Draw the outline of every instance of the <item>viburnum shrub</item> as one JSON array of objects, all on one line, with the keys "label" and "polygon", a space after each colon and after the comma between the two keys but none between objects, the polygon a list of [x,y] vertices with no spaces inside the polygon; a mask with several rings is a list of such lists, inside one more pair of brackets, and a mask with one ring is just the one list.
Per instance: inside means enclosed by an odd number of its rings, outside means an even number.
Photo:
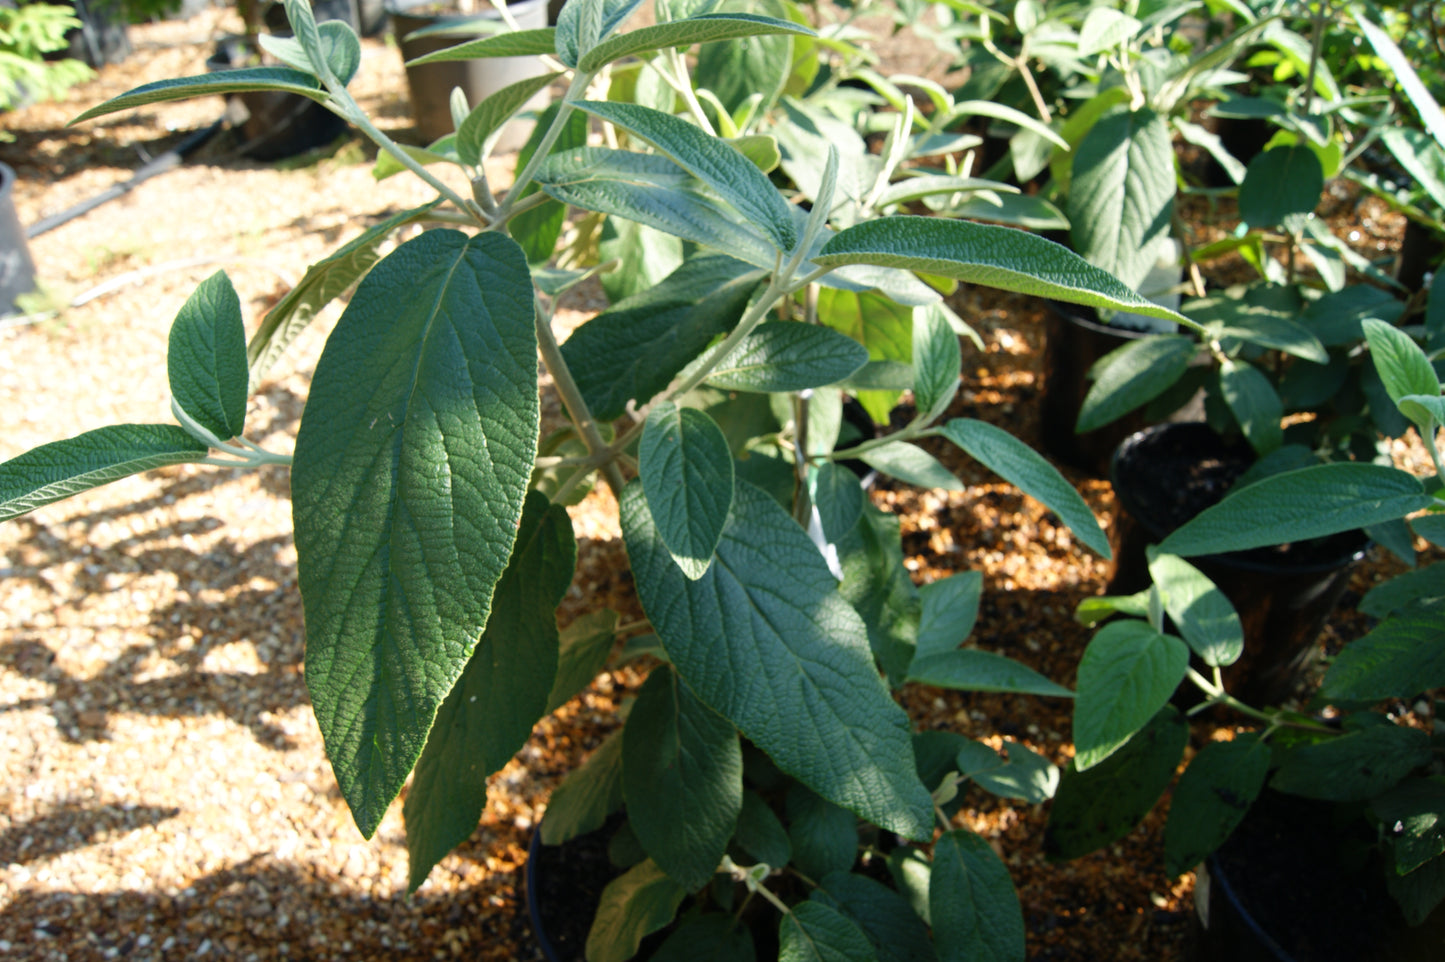
[{"label": "viburnum shrub", "polygon": [[[262,40],[280,64],[149,84],[84,113],[81,120],[154,102],[240,90],[287,90],[324,104],[378,143],[386,159],[434,185],[438,199],[379,223],[316,264],[245,340],[239,299],[223,273],[204,281],[176,317],[167,357],[176,424],[112,425],[35,449],[0,466],[0,517],[10,517],[127,474],[178,462],[289,467],[306,640],[305,679],[337,781],[363,835],[370,836],[410,776],[404,811],[413,887],[478,825],[488,779],[523,745],[537,720],[588,684],[612,650],[616,617],[602,611],[559,636],[555,611],[573,576],[576,548],[566,508],[598,474],[615,491],[637,593],[657,639],[658,662],[622,728],[557,795],[546,823],[550,842],[578,833],[626,801],[637,858],[607,892],[588,951],[595,960],[629,957],[642,935],[669,922],[686,893],[701,893],[682,938],[716,935],[719,870],[780,908],[783,955],[827,941],[862,959],[883,948],[890,923],[948,959],[987,949],[1022,958],[1022,917],[1004,866],[984,841],[948,821],[963,776],[1001,793],[1046,798],[1057,772],[1019,745],[1008,761],[968,739],[915,736],[888,686],[907,683],[1068,697],[1071,692],[1002,655],[962,646],[975,618],[980,577],[969,572],[918,590],[904,570],[897,523],[871,505],[846,459],[922,486],[961,487],[916,441],[943,437],[1048,506],[1089,548],[1107,555],[1107,541],[1081,498],[1039,455],[1003,430],[974,419],[942,419],[960,383],[960,334],[937,289],[962,281],[1183,321],[1056,244],[1014,229],[893,213],[916,196],[900,163],[913,145],[910,109],[895,115],[881,155],[826,154],[807,191],[769,179],[784,136],[748,133],[750,116],[795,108],[826,80],[789,94],[788,78],[831,48],[796,20],[660,3],[658,24],[619,34],[639,0],[572,0],[555,28],[498,33],[433,57],[544,55],[556,70],[457,109],[458,132],[424,150],[399,147],[369,121],[345,89],[361,58],[357,37],[342,22],[316,24],[306,3],[287,0],[295,38]],[[556,299],[597,269],[595,243],[568,247],[568,270],[554,265],[568,205],[638,246],[680,238],[680,262],[652,285],[623,297],[558,344],[551,325]],[[247,392],[323,306],[360,280],[318,360],[292,458],[265,452],[244,437]],[[738,42],[737,58],[784,69],[766,90],[730,92],[730,140],[711,133],[723,97],[693,88],[681,49]],[[481,173],[498,129],[552,81],[567,91],[541,118],[504,193]],[[587,99],[611,64],[631,56],[665,78],[685,107],[681,115],[639,103],[640,73],[619,100]],[[914,413],[894,432],[846,440],[843,398],[857,397],[880,425],[907,389]],[[557,388],[571,425],[539,449],[539,362]],[[896,866],[901,895],[852,869],[861,837]],[[471,177],[472,196],[461,196],[425,168],[455,162]],[[384,239],[413,220],[442,223],[379,257]],[[975,189],[965,178],[934,174],[925,192]]]}]

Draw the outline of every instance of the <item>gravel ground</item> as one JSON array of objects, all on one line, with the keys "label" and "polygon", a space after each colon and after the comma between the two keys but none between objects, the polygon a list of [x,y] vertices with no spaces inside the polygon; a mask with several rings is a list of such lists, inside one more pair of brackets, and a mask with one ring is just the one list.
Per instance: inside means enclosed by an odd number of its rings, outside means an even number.
[{"label": "gravel ground", "polygon": [[[494,780],[479,831],[409,899],[399,802],[371,841],[362,840],[336,790],[302,683],[302,623],[285,471],[240,472],[184,465],[131,478],[0,526],[0,957],[17,960],[158,959],[538,959],[525,919],[519,872],[528,838],[556,781],[606,735],[621,696],[640,681],[630,670],[604,674],[592,689],[540,724],[530,744]],[[0,328],[0,461],[40,443],[116,421],[169,421],[163,354],[170,323],[193,287],[218,268],[228,270],[252,324],[317,259],[383,216],[430,198],[411,177],[374,183],[360,142],[284,170],[234,160],[224,139],[191,163],[30,242],[44,284],[61,303],[116,281],[110,291],[45,322]],[[901,515],[909,564],[920,582],[973,566],[985,572],[986,592],[976,640],[1068,683],[1086,635],[1068,617],[1079,598],[1100,591],[1106,574],[1042,509],[954,453],[947,456],[968,487],[955,495],[879,489],[877,502]],[[1033,959],[1180,959],[1193,877],[1165,879],[1159,859],[1160,813],[1113,850],[1060,867],[1042,863],[1043,811],[979,798],[960,816],[1003,852],[1022,891]],[[127,178],[143,161],[220,114],[219,98],[154,107],[70,129],[63,124],[85,108],[149,79],[201,72],[210,39],[236,22],[216,11],[190,21],[135,28],[136,55],[55,103],[0,116],[14,142],[0,144],[0,157],[21,173],[15,200],[27,225]],[[967,349],[966,383],[955,409],[1037,437],[1038,317],[1020,300],[960,297],[955,303],[985,334],[987,351]],[[994,741],[1015,736],[1062,763],[1069,757],[1067,705],[913,688],[905,699],[918,722]],[[582,560],[562,618],[603,603],[635,617],[609,496],[598,492],[574,512]],[[276,450],[289,450],[333,306],[251,400],[252,438]],[[406,136],[405,88],[396,49],[369,40],[355,90],[383,127]],[[1113,510],[1107,484],[1080,480],[1081,490],[1104,518]]]}]

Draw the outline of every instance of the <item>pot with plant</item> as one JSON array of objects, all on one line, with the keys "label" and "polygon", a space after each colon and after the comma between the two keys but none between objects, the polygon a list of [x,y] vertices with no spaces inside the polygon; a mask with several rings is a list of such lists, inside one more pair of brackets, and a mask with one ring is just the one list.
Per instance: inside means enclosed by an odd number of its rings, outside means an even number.
[{"label": "pot with plant", "polygon": [[[413,888],[479,824],[488,777],[512,758],[540,717],[588,683],[616,634],[606,617],[587,645],[560,640],[555,611],[574,574],[576,547],[565,504],[599,476],[615,495],[637,595],[657,643],[657,663],[618,735],[557,795],[546,832],[625,800],[641,858],[611,886],[587,939],[594,959],[625,958],[694,894],[700,911],[725,905],[735,884],[765,905],[783,959],[823,942],[854,959],[886,954],[894,930],[914,941],[927,917],[938,954],[1022,958],[1022,922],[1005,867],[985,841],[937,816],[959,774],[999,769],[948,745],[938,781],[888,686],[905,682],[1064,697],[1069,691],[998,653],[960,646],[972,621],[969,576],[916,590],[902,568],[897,524],[867,504],[857,478],[836,462],[855,457],[896,478],[928,486],[959,484],[917,441],[954,444],[1052,509],[1088,547],[1107,554],[1107,540],[1077,492],[1018,439],[979,420],[943,418],[958,387],[962,352],[938,292],[915,273],[1183,320],[1049,241],[1004,227],[870,212],[842,230],[829,225],[842,162],[830,152],[808,211],[775,186],[750,152],[711,133],[694,94],[683,117],[630,102],[586,99],[600,72],[622,57],[761,36],[812,37],[806,26],[758,15],[684,15],[621,33],[636,0],[573,0],[555,27],[479,38],[451,52],[456,58],[547,54],[568,90],[535,131],[504,194],[483,173],[497,131],[528,99],[514,84],[470,109],[458,127],[454,160],[472,186],[460,194],[377,128],[346,90],[360,59],[357,36],[345,22],[316,23],[304,1],[288,0],[294,40],[269,45],[284,65],[150,84],[90,110],[80,119],[225,89],[285,90],[321,103],[369,136],[390,159],[437,190],[436,200],[388,218],[313,266],[246,343],[239,300],[223,272],[205,281],[176,317],[168,358],[176,424],[113,425],[40,447],[0,465],[0,510],[5,518],[137,471],[189,461],[253,469],[289,465],[300,591],[306,618],[306,681],[340,791],[367,838],[410,777],[404,812]],[[587,322],[560,347],[551,324],[558,300],[599,269],[591,233],[563,233],[566,205],[682,238],[690,255],[658,283]],[[245,438],[247,391],[330,299],[357,285],[316,366],[292,456],[267,451]],[[839,446],[841,406],[883,326],[909,343],[908,364],[889,367],[891,391],[907,367],[915,415],[891,434]],[[899,864],[903,890],[885,897],[842,850],[856,854],[859,822]],[[568,422],[539,452],[539,362],[557,388]],[[816,306],[825,296],[894,309],[853,311],[861,327],[838,330]],[[768,840],[770,798],[789,818],[788,851]],[[413,221],[442,224],[378,256],[388,235]],[[730,915],[683,922],[695,938],[729,924]],[[589,125],[599,124],[628,149],[588,146]],[[689,83],[681,56],[665,65],[678,85]],[[759,777],[762,756],[793,786]]]},{"label": "pot with plant", "polygon": [[[1383,581],[1366,595],[1360,607],[1380,620],[1368,634],[1348,644],[1331,664],[1307,714],[1249,704],[1236,697],[1223,672],[1247,646],[1239,617],[1228,600],[1187,558],[1256,548],[1280,540],[1305,541],[1359,528],[1406,524],[1412,537],[1445,546],[1445,508],[1438,434],[1445,421],[1441,379],[1425,353],[1438,351],[1445,333],[1437,319],[1426,331],[1425,348],[1401,329],[1374,319],[1363,322],[1370,358],[1397,409],[1417,431],[1433,473],[1423,478],[1386,464],[1332,462],[1275,474],[1233,492],[1149,550],[1150,587],[1136,595],[1087,601],[1078,617],[1091,623],[1121,613],[1098,631],[1080,661],[1074,723],[1076,756],[1060,783],[1050,820],[1048,846],[1057,857],[1073,858],[1122,836],[1150,809],[1173,777],[1189,734],[1186,718],[1167,702],[1184,681],[1205,698],[1189,715],[1218,706],[1261,728],[1208,744],[1192,759],[1175,789],[1164,840],[1167,871],[1177,876],[1217,850],[1198,898],[1208,959],[1243,958],[1357,960],[1434,957],[1445,944],[1445,852],[1438,829],[1445,807],[1435,714],[1445,677],[1445,580],[1439,563]],[[1293,865],[1282,877],[1254,858],[1261,848],[1273,865]],[[1389,894],[1385,910],[1374,909],[1372,891]],[[1343,903],[1327,901],[1337,884],[1347,888]],[[1191,653],[1206,665],[1202,672],[1188,666]],[[1304,851],[1281,849],[1289,839]]]}]

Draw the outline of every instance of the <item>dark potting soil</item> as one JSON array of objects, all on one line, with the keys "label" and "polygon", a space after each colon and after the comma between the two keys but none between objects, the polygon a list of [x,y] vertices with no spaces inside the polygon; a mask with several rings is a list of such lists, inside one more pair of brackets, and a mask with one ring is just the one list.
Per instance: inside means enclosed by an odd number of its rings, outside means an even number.
[{"label": "dark potting soil", "polygon": [[[1127,439],[1116,456],[1111,469],[1113,485],[1123,507],[1158,541],[1225,497],[1257,458],[1244,439],[1224,439],[1203,422],[1168,424],[1165,430],[1142,432]],[[1331,536],[1228,554],[1232,561],[1254,562],[1271,567],[1282,564],[1295,569],[1336,566],[1366,547],[1366,540],[1360,532],[1345,532]]]},{"label": "dark potting soil", "polygon": [[603,891],[608,883],[620,874],[608,856],[609,840],[624,818],[616,814],[602,828],[557,846],[541,844],[538,828],[530,847],[527,868],[527,890],[530,912],[537,927],[538,942],[550,947],[555,959],[568,962],[584,960],[587,936]]},{"label": "dark potting soil", "polygon": [[1261,945],[1224,945],[1221,933],[1231,928],[1220,915],[1229,910],[1223,888],[1232,889],[1241,907],[1293,962],[1384,962],[1410,958],[1427,959],[1441,956],[1402,954],[1401,938],[1413,938],[1399,909],[1385,889],[1383,870],[1372,844],[1375,834],[1363,819],[1340,822],[1342,810],[1338,805],[1265,791],[1255,803],[1246,819],[1213,858],[1210,904],[1213,960],[1268,958]]}]

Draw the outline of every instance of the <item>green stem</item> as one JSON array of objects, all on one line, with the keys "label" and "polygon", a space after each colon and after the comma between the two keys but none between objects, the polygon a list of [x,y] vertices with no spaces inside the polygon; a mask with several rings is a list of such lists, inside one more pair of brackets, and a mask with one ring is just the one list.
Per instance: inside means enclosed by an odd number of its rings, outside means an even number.
[{"label": "green stem", "polygon": [[443,182],[407,153],[373,123],[344,87],[338,85],[327,87],[336,103],[336,112],[359,129],[380,148],[437,191],[458,209],[472,216],[470,222],[485,227],[488,223],[475,206]]},{"label": "green stem", "polygon": [[[551,376],[565,407],[588,449],[594,457],[613,454],[601,434],[586,402],[580,392],[560,351],[560,347],[551,329],[551,316],[537,299],[534,313],[540,353],[544,364]],[[613,457],[609,457],[600,465],[605,477],[620,502],[625,481]],[[568,478],[568,485],[572,484],[574,478]]]},{"label": "green stem", "polygon": [[676,88],[683,98],[689,109],[703,131],[711,136],[716,136],[715,132],[694,92],[686,65],[681,56],[675,48],[668,48],[666,54],[670,67],[675,71],[678,83]]},{"label": "green stem", "polygon": [[833,461],[853,459],[888,444],[903,441],[910,441],[927,437],[940,436],[943,432],[938,428],[915,429],[911,424],[900,430],[884,436],[864,441],[852,447],[834,451],[828,457]]}]

